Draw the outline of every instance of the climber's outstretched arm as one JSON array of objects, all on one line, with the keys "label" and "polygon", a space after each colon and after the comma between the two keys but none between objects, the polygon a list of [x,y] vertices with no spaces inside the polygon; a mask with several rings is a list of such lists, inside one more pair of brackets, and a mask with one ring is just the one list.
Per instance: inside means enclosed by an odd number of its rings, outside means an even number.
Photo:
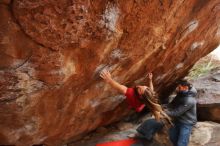
[{"label": "climber's outstretched arm", "polygon": [[153,80],[152,82],[153,74],[152,73],[148,73],[147,76],[147,77],[149,81],[148,85],[152,91],[154,91]]},{"label": "climber's outstretched arm", "polygon": [[120,84],[113,79],[112,78],[110,73],[108,72],[110,71],[104,70],[100,73],[100,77],[104,79],[105,82],[109,84],[115,89],[119,91],[120,93],[125,94],[127,90],[127,87],[123,85]]}]

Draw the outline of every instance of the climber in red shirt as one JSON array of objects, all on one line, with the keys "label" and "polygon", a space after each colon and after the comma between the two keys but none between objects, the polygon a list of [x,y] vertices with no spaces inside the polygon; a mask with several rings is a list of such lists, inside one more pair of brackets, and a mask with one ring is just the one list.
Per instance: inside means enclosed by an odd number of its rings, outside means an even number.
[{"label": "climber in red shirt", "polygon": [[114,89],[118,90],[118,91],[126,96],[126,100],[130,108],[133,108],[137,111],[135,112],[140,112],[144,109],[145,105],[144,103],[141,103],[139,98],[141,98],[141,95],[145,93],[143,92],[147,89],[145,88],[150,88],[153,92],[154,90],[152,80],[153,75],[152,74],[152,73],[147,74],[147,76],[149,80],[149,87],[145,86],[138,85],[133,88],[129,88],[124,85],[123,85],[119,83],[113,79],[112,79],[111,75],[108,70],[103,70],[100,74],[100,75],[104,80],[107,83],[111,85]]},{"label": "climber in red shirt", "polygon": [[[147,78],[149,79],[149,86],[143,86],[139,85],[132,88],[129,88],[117,82],[113,79],[112,78],[110,73],[108,72],[110,71],[103,70],[100,75],[105,81],[105,82],[109,84],[118,91],[126,96],[126,100],[129,106],[130,107],[136,110],[136,112],[139,112],[144,111],[145,104],[142,101],[141,103],[144,94],[147,88],[152,90],[154,93],[154,89],[152,80],[153,74],[151,73],[147,74]],[[138,133],[135,133],[127,136],[130,137],[139,139],[143,139],[144,141],[138,141],[142,144],[144,144],[146,140],[150,141],[154,138],[152,137],[163,128],[164,124],[162,121],[157,121],[157,120],[153,118],[154,119],[149,119],[144,122],[136,129]],[[155,99],[153,100],[157,100],[159,99]],[[138,99],[140,98],[141,100]]]}]

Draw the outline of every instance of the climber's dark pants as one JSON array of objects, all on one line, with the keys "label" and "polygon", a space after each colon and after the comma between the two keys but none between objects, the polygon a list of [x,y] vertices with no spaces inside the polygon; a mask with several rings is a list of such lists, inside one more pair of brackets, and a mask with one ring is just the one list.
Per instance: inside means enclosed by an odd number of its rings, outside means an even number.
[{"label": "climber's dark pants", "polygon": [[176,122],[175,121],[174,126],[169,129],[169,133],[170,139],[174,146],[187,146],[189,141],[189,139],[192,129],[193,125],[186,124],[178,122]]},{"label": "climber's dark pants", "polygon": [[148,140],[152,140],[153,136],[159,131],[163,128],[164,124],[163,122],[159,122],[154,119],[149,119],[147,120],[137,128],[137,132],[142,135],[141,136],[141,137]]}]

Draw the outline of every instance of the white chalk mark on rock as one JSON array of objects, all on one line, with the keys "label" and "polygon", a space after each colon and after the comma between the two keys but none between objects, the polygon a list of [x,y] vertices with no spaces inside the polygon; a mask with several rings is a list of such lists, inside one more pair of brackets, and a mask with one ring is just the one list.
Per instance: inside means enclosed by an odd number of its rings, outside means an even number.
[{"label": "white chalk mark on rock", "polygon": [[119,16],[119,10],[116,6],[109,3],[106,8],[104,13],[102,17],[102,21],[101,19],[100,24],[106,26],[110,31],[115,32],[116,30],[116,26],[117,20]]},{"label": "white chalk mark on rock", "polygon": [[184,63],[179,63],[176,67],[176,69],[180,69],[180,68],[184,67]]},{"label": "white chalk mark on rock", "polygon": [[188,28],[187,33],[189,33],[193,31],[197,28],[199,23],[198,22],[197,20],[194,20],[192,21],[188,24],[186,28]]},{"label": "white chalk mark on rock", "polygon": [[112,51],[111,55],[110,55],[112,59],[119,59],[123,58],[124,55],[120,49],[116,49]]},{"label": "white chalk mark on rock", "polygon": [[191,45],[190,50],[193,51],[198,48],[202,47],[203,46],[205,42],[203,41],[199,42],[195,42]]},{"label": "white chalk mark on rock", "polygon": [[180,41],[186,37],[186,36],[192,32],[198,27],[199,23],[197,20],[192,20],[194,21],[189,22],[184,28],[180,34]]}]

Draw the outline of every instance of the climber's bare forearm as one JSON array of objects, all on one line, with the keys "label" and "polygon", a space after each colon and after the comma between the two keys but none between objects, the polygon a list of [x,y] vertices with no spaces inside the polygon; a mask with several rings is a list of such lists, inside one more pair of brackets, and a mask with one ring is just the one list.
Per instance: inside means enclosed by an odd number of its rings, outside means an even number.
[{"label": "climber's bare forearm", "polygon": [[125,94],[127,90],[127,87],[123,85],[120,84],[113,79],[112,78],[110,72],[108,70],[104,70],[100,73],[100,77],[104,79],[105,82],[109,84],[115,89],[119,91],[120,93]]},{"label": "climber's bare forearm", "polygon": [[125,94],[127,90],[127,87],[123,85],[119,84],[119,83],[112,79],[109,79],[108,82],[111,86],[122,94]]},{"label": "climber's bare forearm", "polygon": [[152,79],[150,79],[149,82],[149,86],[152,91],[154,91],[154,88]]},{"label": "climber's bare forearm", "polygon": [[153,80],[152,82],[153,78],[153,74],[152,73],[148,73],[147,75],[148,81],[148,85],[151,90],[154,91]]}]

